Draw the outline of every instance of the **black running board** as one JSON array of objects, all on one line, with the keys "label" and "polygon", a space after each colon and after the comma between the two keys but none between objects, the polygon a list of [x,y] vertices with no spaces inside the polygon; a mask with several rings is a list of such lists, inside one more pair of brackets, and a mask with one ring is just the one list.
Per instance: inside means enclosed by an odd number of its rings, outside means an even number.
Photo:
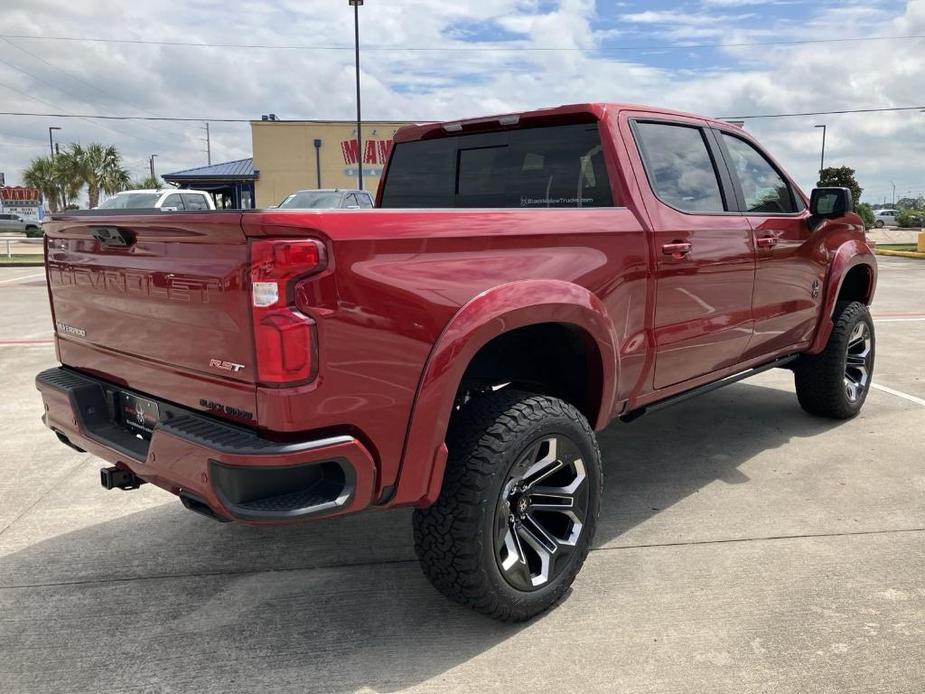
[{"label": "black running board", "polygon": [[728,376],[724,378],[692,389],[634,410],[620,416],[622,422],[629,423],[649,413],[684,402],[693,398],[748,378],[771,369],[782,367],[795,360],[800,355],[789,355],[759,366]]}]

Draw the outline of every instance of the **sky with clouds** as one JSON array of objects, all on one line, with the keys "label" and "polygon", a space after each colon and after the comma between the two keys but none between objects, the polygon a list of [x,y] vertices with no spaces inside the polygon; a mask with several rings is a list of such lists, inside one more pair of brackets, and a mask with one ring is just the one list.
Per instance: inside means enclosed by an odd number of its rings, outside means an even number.
[{"label": "sky with clouds", "polygon": [[[368,0],[360,11],[364,118],[398,120],[450,119],[576,102],[605,101],[653,104],[715,116],[925,105],[925,38],[901,39],[885,37],[925,36],[925,0],[701,0],[687,3],[595,0]],[[345,0],[283,0],[237,3],[206,0],[131,4],[106,0],[32,0],[5,7],[0,19],[0,111],[255,119],[269,111],[288,119],[351,119],[355,113],[352,10]],[[925,193],[925,113],[915,112],[841,115],[748,121],[747,125],[807,190],[815,181],[821,137],[814,124],[828,124],[826,164],[854,166],[869,202],[890,201],[894,181],[898,196]],[[159,174],[205,164],[202,124],[0,116],[0,169],[12,185],[32,157],[48,153],[48,126],[62,126],[56,137],[61,143],[101,141],[119,146],[133,175],[145,174],[149,154],[156,153]],[[213,162],[248,157],[252,151],[248,124],[211,124]],[[15,38],[11,35],[191,43],[264,45],[276,48],[208,47]],[[820,39],[864,39],[829,43],[798,43]]]}]

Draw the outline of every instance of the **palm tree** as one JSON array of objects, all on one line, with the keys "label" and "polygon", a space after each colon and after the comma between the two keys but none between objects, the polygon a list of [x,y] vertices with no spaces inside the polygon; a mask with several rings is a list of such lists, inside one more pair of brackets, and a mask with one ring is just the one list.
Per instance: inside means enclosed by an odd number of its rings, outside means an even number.
[{"label": "palm tree", "polygon": [[83,159],[83,155],[79,145],[73,144],[57,154],[53,161],[55,176],[61,196],[62,207],[66,208],[74,203],[85,183]]},{"label": "palm tree", "polygon": [[115,146],[105,146],[99,143],[92,143],[84,147],[78,144],[72,144],[61,157],[67,160],[67,167],[82,184],[86,184],[90,208],[97,207],[101,191],[111,195],[124,189],[130,184],[130,175],[123,165],[121,156]]},{"label": "palm tree", "polygon": [[60,201],[59,172],[54,161],[49,157],[41,156],[33,159],[23,173],[23,182],[28,186],[39,190],[47,202],[52,212],[58,212]]}]

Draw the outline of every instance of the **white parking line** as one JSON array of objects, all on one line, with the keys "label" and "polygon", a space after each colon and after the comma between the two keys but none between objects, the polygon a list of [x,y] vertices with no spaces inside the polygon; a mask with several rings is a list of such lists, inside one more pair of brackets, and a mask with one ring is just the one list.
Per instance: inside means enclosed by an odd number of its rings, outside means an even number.
[{"label": "white parking line", "polygon": [[0,280],[0,284],[19,281],[21,280],[32,279],[45,276],[45,272],[16,277]]},{"label": "white parking line", "polygon": [[925,407],[925,399],[920,398],[885,386],[875,383],[871,383],[871,387],[881,391],[909,401],[922,406]]},{"label": "white parking line", "polygon": [[874,317],[875,324],[885,323],[902,322],[918,322],[925,321],[925,317],[917,317],[895,318],[878,318]]}]

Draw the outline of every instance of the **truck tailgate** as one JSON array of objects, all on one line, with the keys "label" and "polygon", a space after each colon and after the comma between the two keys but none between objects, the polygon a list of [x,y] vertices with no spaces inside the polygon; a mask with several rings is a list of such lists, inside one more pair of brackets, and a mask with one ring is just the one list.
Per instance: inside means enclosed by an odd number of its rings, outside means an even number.
[{"label": "truck tailgate", "polygon": [[185,214],[164,213],[111,217],[92,214],[59,218],[46,225],[48,281],[61,362],[142,392],[239,421],[255,417],[254,357],[248,288],[248,247],[239,211]]}]

